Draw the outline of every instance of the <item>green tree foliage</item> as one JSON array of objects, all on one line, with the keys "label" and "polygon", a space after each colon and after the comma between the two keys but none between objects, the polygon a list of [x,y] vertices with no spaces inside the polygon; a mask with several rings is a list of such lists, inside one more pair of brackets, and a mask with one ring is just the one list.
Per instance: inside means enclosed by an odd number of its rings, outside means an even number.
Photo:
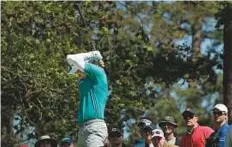
[{"label": "green tree foliage", "polygon": [[[75,119],[75,112],[77,109],[77,103],[75,96],[75,88],[74,77],[67,76],[65,72],[64,65],[65,51],[70,52],[74,50],[81,51],[74,43],[76,27],[77,21],[75,18],[73,10],[65,9],[67,7],[74,7],[74,3],[58,2],[59,3],[39,2],[3,2],[2,25],[2,75],[1,79],[2,83],[2,106],[7,110],[2,113],[6,113],[10,110],[19,115],[25,123],[24,124],[28,123],[36,128],[36,132],[40,135],[49,133],[53,133],[57,136],[68,134],[75,134],[77,129]],[[26,126],[22,125],[20,129],[25,129]],[[9,125],[8,130],[11,129]]]}]

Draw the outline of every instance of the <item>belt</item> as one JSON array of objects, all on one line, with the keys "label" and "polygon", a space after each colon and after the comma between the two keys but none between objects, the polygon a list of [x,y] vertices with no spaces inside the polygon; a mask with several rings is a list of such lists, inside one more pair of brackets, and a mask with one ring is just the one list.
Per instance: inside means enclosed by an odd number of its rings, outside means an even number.
[{"label": "belt", "polygon": [[83,127],[88,125],[92,123],[99,122],[106,122],[102,119],[92,119],[94,120],[90,120],[81,124],[80,126]]}]

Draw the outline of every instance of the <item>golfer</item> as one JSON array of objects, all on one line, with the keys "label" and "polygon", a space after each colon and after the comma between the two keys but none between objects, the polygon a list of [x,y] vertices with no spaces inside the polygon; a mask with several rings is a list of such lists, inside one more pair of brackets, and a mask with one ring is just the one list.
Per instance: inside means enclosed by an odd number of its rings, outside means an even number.
[{"label": "golfer", "polygon": [[74,54],[70,54],[66,57],[68,64],[70,68],[68,74],[78,74],[78,81],[80,97],[80,101],[78,113],[78,123],[80,127],[78,134],[78,140],[77,147],[104,147],[104,141],[108,135],[107,127],[104,118],[104,111],[108,97],[108,83],[106,74],[104,68],[104,63],[102,59],[101,53],[98,51],[93,51],[86,53]]}]

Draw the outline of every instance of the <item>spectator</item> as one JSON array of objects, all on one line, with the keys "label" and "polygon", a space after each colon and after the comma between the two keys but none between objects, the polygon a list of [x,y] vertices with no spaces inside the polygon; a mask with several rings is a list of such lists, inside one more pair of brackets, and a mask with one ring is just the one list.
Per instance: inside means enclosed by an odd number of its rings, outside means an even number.
[{"label": "spectator", "polygon": [[126,147],[126,146],[123,142],[123,133],[120,129],[116,128],[112,128],[111,130],[110,128],[109,134],[109,138],[108,136],[109,142],[109,147]]},{"label": "spectator", "polygon": [[150,119],[146,117],[142,117],[140,120],[140,122],[138,124],[139,130],[141,137],[140,139],[136,140],[133,146],[136,147],[144,147],[145,141],[143,137],[143,130],[145,126],[149,125],[153,124],[152,123],[151,119]]},{"label": "spectator", "polygon": [[42,135],[36,143],[35,142],[35,147],[57,147],[57,141],[53,139],[50,138],[50,136],[46,135],[43,136]]},{"label": "spectator", "polygon": [[228,119],[227,112],[228,114],[228,110],[227,107],[223,104],[218,104],[214,106],[213,111],[215,127],[215,132],[212,134],[210,136],[207,140],[207,144],[206,147],[224,147],[224,146],[226,135],[229,129],[229,125],[227,123]]},{"label": "spectator", "polygon": [[152,143],[152,134],[153,136],[152,131],[154,130],[152,126],[150,125],[146,125],[148,126],[144,126],[143,131],[143,137],[145,141],[145,147],[154,147]]},{"label": "spectator", "polygon": [[71,54],[67,55],[67,61],[70,68],[68,74],[74,74],[78,75],[77,85],[79,85],[80,101],[79,105],[78,114],[78,123],[80,127],[78,134],[78,140],[77,147],[84,147],[88,146],[89,147],[104,146],[104,142],[108,135],[107,127],[104,118],[105,118],[104,113],[105,107],[109,96],[108,83],[107,76],[104,67],[103,57],[99,51],[90,51],[92,52],[76,54]]},{"label": "spectator", "polygon": [[180,143],[180,147],[205,147],[205,143],[207,138],[214,132],[213,129],[210,128],[205,126],[200,126],[198,123],[198,118],[195,113],[193,109],[187,108],[182,114],[184,119],[187,130],[187,132],[181,139]]},{"label": "spectator", "polygon": [[60,145],[60,147],[74,147],[73,141],[71,137],[66,137],[62,139]]},{"label": "spectator", "polygon": [[175,130],[177,127],[178,126],[173,117],[169,116],[165,116],[159,123],[159,125],[162,129],[162,130],[164,133],[165,138],[168,144],[178,145],[179,147],[180,143],[179,137],[178,139],[175,135]]},{"label": "spectator", "polygon": [[165,140],[164,134],[162,130],[158,129],[156,129],[152,131],[152,135],[153,133],[152,138],[152,142],[154,146],[155,147],[178,147],[176,145],[168,144]]},{"label": "spectator", "polygon": [[229,131],[228,131],[226,136],[225,143],[224,147],[232,147],[232,126],[230,126]]}]

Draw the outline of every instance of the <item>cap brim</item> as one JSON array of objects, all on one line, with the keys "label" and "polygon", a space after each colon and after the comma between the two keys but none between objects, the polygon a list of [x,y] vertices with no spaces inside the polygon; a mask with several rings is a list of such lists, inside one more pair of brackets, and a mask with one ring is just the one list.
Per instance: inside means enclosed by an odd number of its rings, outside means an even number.
[{"label": "cap brim", "polygon": [[150,126],[147,126],[143,127],[143,130],[152,130],[154,129]]},{"label": "cap brim", "polygon": [[221,110],[217,108],[213,108],[212,111],[215,111],[216,109],[216,112],[224,112],[226,111],[221,111]]},{"label": "cap brim", "polygon": [[176,123],[168,121],[162,121],[158,124],[160,125],[164,123],[169,123],[176,127],[178,126]]},{"label": "cap brim", "polygon": [[61,144],[66,143],[72,143],[72,139],[68,138],[63,139],[61,140]]},{"label": "cap brim", "polygon": [[182,115],[187,114],[185,113],[190,113],[194,115],[195,115],[195,113],[191,111],[187,111],[187,110],[183,112]]},{"label": "cap brim", "polygon": [[152,136],[152,138],[157,137],[163,137],[161,138],[165,137],[159,134],[156,134]]}]

